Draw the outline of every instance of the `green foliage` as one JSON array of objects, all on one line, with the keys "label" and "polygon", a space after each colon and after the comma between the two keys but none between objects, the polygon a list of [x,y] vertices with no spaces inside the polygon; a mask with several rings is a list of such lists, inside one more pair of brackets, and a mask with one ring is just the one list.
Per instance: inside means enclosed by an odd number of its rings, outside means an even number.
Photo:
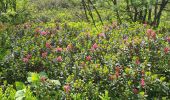
[{"label": "green foliage", "polygon": [[[39,73],[29,73],[28,79],[27,77],[29,84],[30,82],[30,86],[33,90],[32,91],[36,94],[36,98],[37,97],[40,99],[48,99],[50,98],[55,99],[60,98],[60,91],[56,89],[60,87],[61,83],[60,84],[59,80],[54,80],[48,79],[47,75],[45,74],[47,73],[42,72],[41,73],[37,74]],[[29,91],[28,92],[30,95]]]},{"label": "green foliage", "polygon": [[21,90],[18,90],[15,95],[16,100],[37,100],[35,96],[33,96],[33,94],[30,89],[30,87],[28,87]]},{"label": "green foliage", "polygon": [[86,15],[86,20],[87,18],[88,22],[90,17],[95,26],[95,18],[92,12],[96,12],[101,22],[102,22],[102,18],[100,15],[99,11],[101,8],[102,7],[104,9],[113,9],[113,11],[115,14],[116,15],[118,24],[122,24],[122,20],[132,21],[135,22],[137,21],[141,23],[146,23],[152,25],[150,26],[158,27],[160,23],[161,18],[163,11],[167,11],[165,10],[169,2],[168,0],[132,0],[110,0],[102,1],[84,0],[80,0],[82,1],[82,5],[84,9],[84,11]]},{"label": "green foliage", "polygon": [[[17,24],[23,23],[27,20],[28,20],[30,13],[30,9],[28,9],[32,7],[28,5],[28,0],[10,0],[9,1],[11,1],[11,2],[5,2],[3,3],[7,3],[3,5],[6,5],[5,10],[1,12],[0,13],[1,17],[0,15],[0,22],[6,23]],[[8,0],[2,0],[2,2],[4,1],[8,1]],[[0,8],[1,9],[2,9],[4,8],[2,8]],[[10,3],[12,2],[12,3],[12,4]],[[2,4],[1,2],[0,4]]]},{"label": "green foliage", "polygon": [[15,100],[15,96],[16,90],[14,90],[12,86],[7,86],[7,88],[6,88],[4,93],[1,87],[0,90],[0,94],[1,100]]},{"label": "green foliage", "polygon": [[37,100],[37,98],[35,97],[30,89],[30,87],[29,87],[27,88],[26,89],[25,96],[25,100]]},{"label": "green foliage", "polygon": [[20,82],[15,82],[16,89],[19,90],[25,89],[25,87],[24,83]]},{"label": "green foliage", "polygon": [[105,94],[103,94],[100,96],[99,96],[101,100],[110,100],[110,98],[107,90],[105,90]]},{"label": "green foliage", "polygon": [[67,8],[71,8],[77,6],[75,7],[79,6],[80,2],[79,0],[44,0],[43,2],[40,0],[31,0],[32,4],[36,6],[35,7],[39,10],[45,10],[52,9]]},{"label": "green foliage", "polygon": [[[149,24],[140,24],[137,22],[128,22],[122,19],[122,25],[115,22],[116,17],[111,10],[121,10],[116,7],[112,9],[101,9],[98,11],[103,13],[99,15],[103,18],[103,27],[99,21],[100,19],[93,9],[92,12],[96,21],[95,28],[93,24],[83,20],[86,18],[81,9],[72,8],[77,12],[72,14],[73,10],[67,9],[56,10],[52,8],[44,8],[39,11],[35,10],[37,5],[34,0],[30,3],[35,3],[34,8],[35,12],[32,11],[32,15],[30,20],[23,24],[16,25],[8,24],[4,24],[0,25],[0,50],[1,54],[0,63],[0,97],[4,100],[65,100],[85,100],[83,99],[92,100],[124,100],[128,99],[133,100],[161,99],[165,100],[169,98],[170,93],[169,88],[170,71],[169,67],[170,63],[170,35],[169,33],[170,29],[168,21],[162,22],[158,28],[154,30]],[[100,0],[103,5],[99,5],[99,1],[92,1],[94,7],[105,7],[105,4],[110,5],[111,1],[108,2]],[[139,1],[132,0],[135,7],[141,6]],[[28,9],[26,8],[22,8],[24,3],[22,2],[17,5],[17,9]],[[118,4],[121,9],[124,9],[126,3],[119,4],[120,0]],[[94,8],[91,3],[88,7]],[[51,4],[45,0],[43,3]],[[12,84],[16,86],[13,87],[7,84]],[[63,1],[67,4],[75,0],[67,2]],[[25,20],[24,17],[19,20]],[[51,1],[52,2],[61,2],[59,1]],[[163,15],[166,19],[166,14]]]}]

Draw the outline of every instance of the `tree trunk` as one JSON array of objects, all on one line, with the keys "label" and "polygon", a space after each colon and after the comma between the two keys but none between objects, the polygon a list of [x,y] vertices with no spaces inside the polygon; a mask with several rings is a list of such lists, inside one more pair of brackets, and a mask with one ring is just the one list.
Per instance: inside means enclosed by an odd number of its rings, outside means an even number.
[{"label": "tree trunk", "polygon": [[156,27],[158,27],[160,22],[160,20],[162,13],[163,10],[168,3],[168,0],[162,0],[162,4],[161,4],[159,12],[157,14],[156,21],[157,19],[156,23]]},{"label": "tree trunk", "polygon": [[[122,24],[121,20],[118,9],[116,8],[115,12],[116,10],[117,21],[118,19],[118,24]],[[112,0],[112,1],[115,7],[116,5],[117,7],[117,0]]]}]

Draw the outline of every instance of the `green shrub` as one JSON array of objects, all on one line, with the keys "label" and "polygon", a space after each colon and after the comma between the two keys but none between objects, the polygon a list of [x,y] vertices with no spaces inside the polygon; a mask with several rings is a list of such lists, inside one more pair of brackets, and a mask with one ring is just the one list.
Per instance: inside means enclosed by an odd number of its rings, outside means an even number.
[{"label": "green shrub", "polygon": [[[1,22],[5,23],[18,24],[23,23],[28,20],[28,19],[30,16],[30,10],[31,6],[29,6],[28,1],[29,0],[15,0],[15,6],[12,10],[9,6],[9,8],[5,8],[7,9],[3,12],[1,12],[0,21]],[[13,5],[10,6],[13,7]],[[7,3],[6,5],[8,5]]]},{"label": "green shrub", "polygon": [[31,0],[32,4],[34,4],[37,9],[40,10],[51,9],[66,8],[71,8],[76,6],[77,7],[79,5],[80,1],[78,0],[44,0],[43,2],[40,0],[32,0],[32,2]]},{"label": "green shrub", "polygon": [[[12,50],[3,60],[1,66],[3,80],[7,80],[9,84],[18,81],[26,81],[28,76],[28,81],[30,84],[31,90],[38,99],[51,97],[54,98],[86,98],[94,100],[99,99],[113,98],[118,99],[127,99],[125,98],[134,99],[163,98],[161,97],[168,98],[169,92],[169,76],[168,72],[169,58],[169,50],[165,47],[169,48],[169,42],[164,38],[170,36],[166,33],[162,34],[161,30],[157,30],[149,29],[149,26],[144,26],[137,23],[125,23],[120,26],[107,24],[104,28],[101,28],[101,32],[98,32],[96,28],[90,28],[91,24],[81,23],[75,23],[73,22],[69,23],[61,24],[60,28],[56,28],[56,26],[51,23],[52,26],[46,26],[46,24],[40,26],[33,23],[27,23],[27,27],[21,26],[15,29],[14,34],[11,35],[15,37]],[[39,82],[41,75],[37,73],[44,71],[48,77],[46,82]],[[56,88],[55,85],[51,85],[51,79],[58,79],[62,85]],[[35,72],[28,75],[26,74],[29,72]],[[104,91],[108,89],[108,93]]]}]

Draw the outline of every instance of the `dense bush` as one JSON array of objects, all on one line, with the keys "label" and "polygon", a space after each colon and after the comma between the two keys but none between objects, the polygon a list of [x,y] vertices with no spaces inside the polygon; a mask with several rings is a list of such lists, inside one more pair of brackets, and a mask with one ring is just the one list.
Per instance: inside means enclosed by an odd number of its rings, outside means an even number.
[{"label": "dense bush", "polygon": [[[170,61],[170,35],[169,33],[170,29],[168,22],[169,21],[161,22],[159,28],[154,28],[147,23],[141,24],[137,22],[128,22],[122,19],[122,25],[115,21],[116,18],[112,11],[107,9],[100,9],[99,11],[103,21],[103,26],[99,21],[100,19],[90,3],[88,7],[92,8],[90,12],[95,21],[95,26],[84,19],[91,16],[86,16],[80,7],[79,3],[74,0],[70,1],[64,0],[44,0],[44,2],[37,0],[29,2],[33,5],[28,6],[33,8],[31,12],[31,19],[27,20],[25,16],[13,21],[17,22],[20,20],[26,20],[26,22],[22,24],[12,25],[17,23],[7,21],[7,23],[0,23],[0,98],[4,100],[65,100],[124,100],[128,99],[137,100],[135,99],[144,100],[151,100],[155,99],[166,100],[170,99],[170,67],[169,69]],[[92,1],[97,4],[97,6],[103,7],[110,2],[98,1]],[[76,5],[76,9],[72,8],[69,8]],[[128,18],[125,14],[124,18]],[[74,10],[76,11],[71,11],[70,9]]]},{"label": "dense bush", "polygon": [[40,0],[31,0],[32,4],[34,4],[38,10],[50,9],[65,8],[69,8],[77,6],[76,7],[79,5],[80,1],[78,0],[43,0],[43,2]]},{"label": "dense bush", "polygon": [[[68,23],[58,26],[50,26],[46,27],[45,24],[39,25],[32,23],[26,23],[26,24],[15,27],[10,39],[14,39],[10,42],[12,48],[10,53],[4,58],[1,64],[1,77],[9,83],[13,83],[16,81],[26,81],[28,76],[27,72],[45,72],[50,79],[58,80],[62,83],[59,89],[63,91],[62,87],[68,88],[65,95],[60,91],[60,94],[58,91],[58,98],[73,98],[77,95],[79,98],[98,99],[100,94],[108,91],[108,96],[116,99],[120,98],[123,99],[127,98],[131,99],[140,98],[168,98],[169,92],[169,59],[170,55],[169,48],[169,35],[160,30],[156,30],[150,29],[150,27],[146,25],[143,26],[137,23],[129,24],[128,23],[118,26],[114,23],[110,25],[107,25],[98,33],[95,28],[90,30],[81,30],[86,28],[84,24],[76,26],[75,24]],[[42,83],[41,89],[45,88],[49,82],[44,79],[47,84]],[[41,98],[37,92],[35,92],[37,98]],[[54,90],[52,87],[49,92]],[[43,94],[48,97],[49,94]]]}]

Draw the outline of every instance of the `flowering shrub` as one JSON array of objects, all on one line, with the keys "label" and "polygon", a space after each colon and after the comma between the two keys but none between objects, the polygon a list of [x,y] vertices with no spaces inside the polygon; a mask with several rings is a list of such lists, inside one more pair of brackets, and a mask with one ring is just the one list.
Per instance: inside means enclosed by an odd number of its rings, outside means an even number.
[{"label": "flowering shrub", "polygon": [[11,34],[10,39],[12,40],[10,44],[11,50],[2,61],[0,70],[1,70],[0,76],[2,77],[2,83],[5,79],[9,83],[13,83],[17,81],[22,81],[29,88],[25,88],[22,92],[29,90],[31,91],[31,96],[41,100],[43,98],[47,99],[51,98],[56,99],[76,99],[77,98],[82,99],[86,98],[92,100],[97,100],[99,99],[106,100],[111,98],[116,100],[121,99],[147,99],[151,98],[162,99],[168,99],[170,94],[169,89],[169,82],[170,76],[169,72],[170,58],[170,49],[169,35],[166,33],[161,34],[161,30],[155,30],[146,25],[144,26],[136,23],[128,24],[124,24],[119,26],[115,25],[107,25],[98,32],[95,28],[90,30],[82,30],[87,27],[77,29],[72,27],[69,23],[64,25],[61,24],[61,28],[57,28],[57,26],[51,26],[39,25],[32,23],[26,23],[30,27],[25,28],[24,25],[17,26],[14,30],[13,34]]}]

